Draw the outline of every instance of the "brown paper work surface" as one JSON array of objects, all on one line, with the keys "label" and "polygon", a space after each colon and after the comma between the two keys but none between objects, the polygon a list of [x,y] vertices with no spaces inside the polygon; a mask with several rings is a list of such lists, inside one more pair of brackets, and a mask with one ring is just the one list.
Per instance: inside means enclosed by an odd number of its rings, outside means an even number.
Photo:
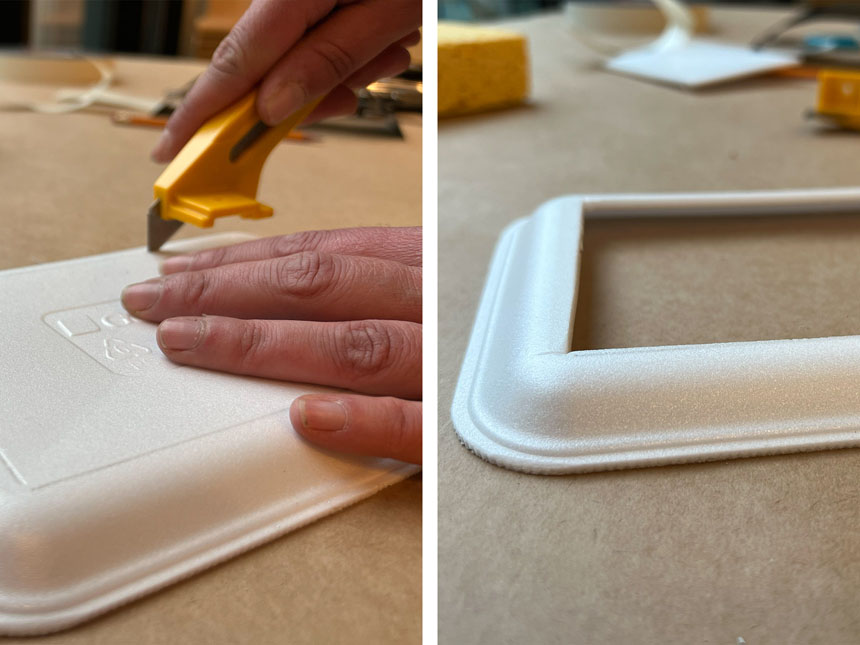
[{"label": "brown paper work surface", "polygon": [[[468,452],[458,441],[450,420],[451,399],[494,243],[503,227],[551,198],[568,193],[672,192],[850,186],[860,185],[860,138],[855,134],[821,134],[803,121],[803,112],[815,104],[815,81],[768,77],[691,93],[602,72],[593,56],[573,39],[563,17],[552,15],[512,23],[529,37],[534,77],[531,103],[518,109],[442,121],[439,136],[440,306],[439,634],[441,643],[739,643],[860,643],[860,483],[860,450],[855,449],[560,477],[526,475],[495,467]],[[860,334],[860,221],[855,216],[586,223],[581,298],[575,317],[574,348],[637,346]],[[746,42],[783,14],[746,11],[714,11],[715,36]]]},{"label": "brown paper work surface", "polygon": [[[4,643],[305,643],[419,643],[421,620],[421,479],[415,476],[339,513],[312,524],[217,567],[69,631],[37,639],[0,639]],[[0,112],[0,194],[4,195],[3,234],[0,238],[0,269],[113,251],[145,244],[145,214],[152,200],[152,185],[161,170],[148,157],[160,131],[154,128],[113,126],[106,111],[91,110],[65,115]],[[311,229],[367,225],[420,225],[421,117],[410,115],[402,121],[405,140],[325,133],[314,143],[283,143],[273,152],[263,172],[259,196],[276,210],[273,218],[251,222],[229,217],[218,221],[212,231],[242,230],[261,236]],[[198,62],[119,58],[115,90],[151,96],[183,84],[204,69]],[[176,237],[200,235],[201,230],[185,225]]]}]

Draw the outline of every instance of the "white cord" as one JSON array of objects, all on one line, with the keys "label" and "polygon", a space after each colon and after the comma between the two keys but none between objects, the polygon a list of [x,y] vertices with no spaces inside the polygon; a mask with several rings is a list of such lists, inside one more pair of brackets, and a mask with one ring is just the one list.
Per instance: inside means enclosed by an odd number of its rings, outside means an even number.
[{"label": "white cord", "polygon": [[[666,20],[666,26],[657,38],[644,46],[655,51],[665,51],[685,46],[691,40],[695,25],[694,17],[688,7],[679,0],[652,0]],[[571,20],[572,29],[574,37],[587,47],[603,57],[614,57],[632,48],[628,45],[620,45],[595,36]],[[607,9],[613,11],[623,11],[623,9]]]},{"label": "white cord", "polygon": [[93,66],[99,74],[99,80],[87,89],[60,89],[55,95],[56,102],[11,101],[0,103],[0,110],[24,110],[47,114],[57,114],[68,113],[88,107],[95,104],[99,104],[138,111],[152,112],[162,99],[154,98],[133,96],[109,90],[114,78],[113,69],[100,61],[89,58],[81,58]]}]

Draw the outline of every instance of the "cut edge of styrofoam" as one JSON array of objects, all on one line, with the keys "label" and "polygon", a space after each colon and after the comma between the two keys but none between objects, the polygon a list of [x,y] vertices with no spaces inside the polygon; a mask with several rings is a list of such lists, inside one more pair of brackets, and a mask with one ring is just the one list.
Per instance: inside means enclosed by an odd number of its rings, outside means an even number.
[{"label": "cut edge of styrofoam", "polygon": [[[476,373],[481,369],[487,330],[504,311],[495,307],[505,278],[505,269],[512,261],[512,247],[515,240],[540,214],[581,204],[590,205],[588,217],[683,216],[714,216],[734,214],[771,215],[794,214],[817,210],[834,213],[860,212],[860,192],[856,189],[825,189],[827,190],[669,195],[607,195],[562,197],[543,204],[532,216],[516,220],[503,231],[493,255],[453,399],[451,412],[454,429],[464,446],[479,457],[497,466],[532,474],[557,475],[710,461],[800,452],[846,448],[860,445],[860,425],[856,424],[822,431],[813,430],[809,434],[784,432],[732,441],[661,446],[657,448],[642,446],[613,454],[551,455],[520,451],[498,440],[492,435],[512,437],[514,445],[519,428],[499,424],[491,433],[484,430],[470,411],[470,405],[492,405],[474,399],[473,386]],[[731,345],[750,347],[756,346],[764,351],[777,351],[787,343],[828,344],[859,337],[837,337],[738,343],[713,343],[715,348]],[[587,354],[620,354],[628,350],[586,350]],[[690,346],[652,348],[634,348],[643,351],[682,349]],[[541,403],[522,399],[518,404],[526,408]],[[515,381],[523,375],[509,374],[510,379]],[[826,426],[831,422],[825,419],[821,425]]]}]

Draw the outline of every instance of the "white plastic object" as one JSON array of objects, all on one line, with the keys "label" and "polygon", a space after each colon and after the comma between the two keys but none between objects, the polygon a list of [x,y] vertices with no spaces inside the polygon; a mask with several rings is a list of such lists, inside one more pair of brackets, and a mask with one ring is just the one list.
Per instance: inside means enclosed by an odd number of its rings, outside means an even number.
[{"label": "white plastic object", "polygon": [[57,90],[54,102],[10,101],[0,103],[0,110],[30,110],[41,113],[60,114],[79,110],[96,104],[151,113],[163,102],[161,96],[156,98],[131,95],[109,89],[114,80],[113,64],[109,61],[79,56],[66,57],[62,56],[39,57],[8,55],[0,56],[0,79],[32,82],[37,81],[50,81],[65,77],[70,82],[82,77],[88,77],[86,66],[90,67],[99,80],[87,88],[69,88]]},{"label": "white plastic object", "polygon": [[650,50],[664,50],[685,45],[696,28],[696,20],[691,9],[679,0],[653,0],[653,7],[646,5],[626,6],[617,4],[611,7],[578,2],[567,2],[565,12],[575,37],[586,46],[603,55],[616,55],[632,48],[605,41],[594,36],[593,32],[609,25],[600,25],[604,21],[612,24],[613,30],[633,27],[639,23],[647,22],[647,18],[659,17],[664,25],[658,38],[645,46]]},{"label": "white plastic object", "polygon": [[571,351],[584,218],[682,217],[844,213],[860,213],[860,189],[700,194],[563,197],[544,204],[530,217],[513,222],[502,234],[493,258],[454,397],[451,416],[462,442],[480,457],[500,466],[529,473],[560,474],[860,446],[860,336]]},{"label": "white plastic object", "polygon": [[661,83],[695,89],[798,65],[798,58],[793,54],[765,51],[755,51],[748,47],[690,38],[677,30],[673,31],[667,30],[656,42],[644,47],[626,51],[607,61],[606,68],[613,71]]},{"label": "white plastic object", "polygon": [[[592,34],[651,35],[659,34],[671,19],[666,13],[655,4],[632,0],[620,0],[610,3],[600,1],[568,0],[564,6],[564,15],[570,25],[580,33],[585,32]],[[694,21],[694,31],[703,32],[708,31],[708,7],[704,5],[684,6]],[[613,52],[618,53],[626,47],[618,44],[613,46]],[[626,48],[631,48],[628,42]]]},{"label": "white plastic object", "polygon": [[749,47],[695,38],[696,20],[692,9],[680,0],[653,0],[653,4],[665,20],[665,26],[659,36],[648,44],[630,47],[614,44],[596,36],[583,20],[594,20],[605,13],[614,15],[620,22],[643,20],[651,7],[645,6],[625,9],[617,7],[592,6],[578,2],[567,2],[566,13],[574,35],[580,42],[601,55],[613,57],[605,62],[606,69],[642,79],[689,89],[694,89],[797,65],[797,55],[768,51],[755,51]]},{"label": "white plastic object", "polygon": [[[295,396],[322,388],[229,375],[171,364],[155,344],[155,325],[129,317],[118,302],[122,286],[158,275],[158,258],[141,248],[111,254],[0,272],[0,327],[4,335],[0,364],[0,634],[38,634],[65,628],[217,563],[357,501],[418,471],[417,467],[390,460],[346,457],[320,450],[303,441],[292,429],[287,411]],[[209,246],[243,241],[247,236],[227,234],[203,238]],[[166,245],[165,250],[194,250],[201,239]]]}]

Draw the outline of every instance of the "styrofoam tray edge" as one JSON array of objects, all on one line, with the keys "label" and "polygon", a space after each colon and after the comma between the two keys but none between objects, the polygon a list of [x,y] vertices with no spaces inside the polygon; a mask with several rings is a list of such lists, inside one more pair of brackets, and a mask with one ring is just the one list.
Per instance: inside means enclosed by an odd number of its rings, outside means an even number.
[{"label": "styrofoam tray edge", "polygon": [[37,636],[64,630],[134,601],[144,596],[206,570],[261,545],[370,497],[383,489],[420,472],[421,468],[415,465],[404,464],[392,470],[381,474],[356,498],[354,491],[346,490],[336,497],[324,500],[285,521],[278,521],[199,554],[194,557],[127,585],[86,603],[58,611],[20,615],[0,612],[0,633],[11,636]]}]

